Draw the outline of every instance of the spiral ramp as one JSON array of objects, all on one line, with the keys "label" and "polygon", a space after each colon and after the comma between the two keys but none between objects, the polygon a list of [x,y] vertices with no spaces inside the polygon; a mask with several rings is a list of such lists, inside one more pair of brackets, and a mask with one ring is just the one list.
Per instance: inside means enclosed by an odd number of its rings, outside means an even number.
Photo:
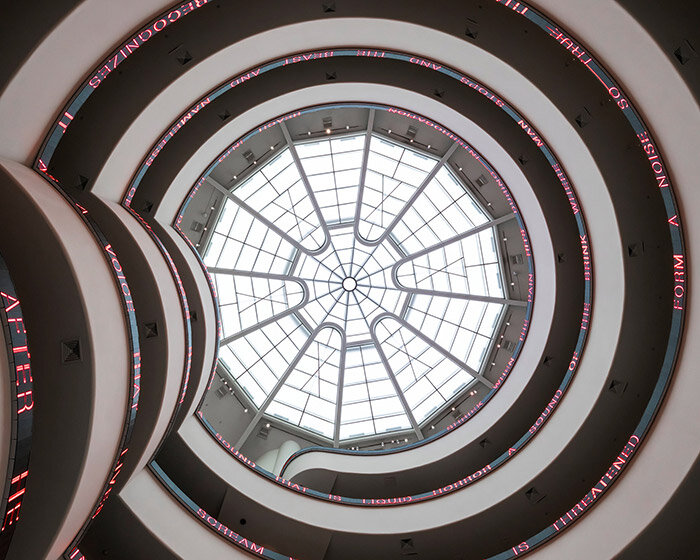
[{"label": "spiral ramp", "polygon": [[[696,278],[700,161],[700,5],[692,2],[570,1],[323,2],[244,4],[224,0],[83,2],[20,3],[7,8],[1,31],[6,63],[0,67],[0,316],[6,351],[0,358],[3,422],[0,472],[5,472],[0,550],[6,559],[111,558],[431,559],[698,558],[696,502],[700,496],[700,430],[695,420],[700,319],[692,288]],[[500,346],[491,348],[481,384],[408,433],[404,445],[375,438],[364,452],[331,437],[327,445],[253,409],[217,361],[222,338],[220,311],[212,290],[212,265],[204,266],[195,242],[206,237],[192,217],[208,226],[223,202],[220,176],[252,163],[232,147],[242,137],[252,150],[329,127],[352,121],[368,132],[415,125],[415,138],[447,161],[450,141],[463,138],[485,164],[465,171],[505,236],[520,237],[536,278],[529,283],[522,259],[511,260],[510,308],[529,310],[514,363]],[[524,227],[516,229],[497,184],[507,185]],[[499,326],[505,339],[518,340],[520,325]],[[483,186],[476,180],[484,168],[493,171]]]}]

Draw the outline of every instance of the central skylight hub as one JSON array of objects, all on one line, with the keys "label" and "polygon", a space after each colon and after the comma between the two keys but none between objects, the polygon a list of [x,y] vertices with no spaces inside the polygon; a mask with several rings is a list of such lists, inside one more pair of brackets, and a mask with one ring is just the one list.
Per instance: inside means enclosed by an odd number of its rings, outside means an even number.
[{"label": "central skylight hub", "polygon": [[347,277],[343,280],[342,284],[343,288],[347,291],[350,292],[354,291],[357,287],[357,282],[355,278],[351,277]]},{"label": "central skylight hub", "polygon": [[409,294],[399,289],[392,277],[392,268],[403,256],[388,242],[371,246],[362,241],[350,224],[330,229],[330,241],[323,252],[316,254],[302,254],[289,272],[290,276],[298,279],[307,292],[308,302],[296,315],[306,327],[312,330],[323,324],[337,326],[344,334],[348,346],[372,342],[373,321],[381,314],[399,315]]}]

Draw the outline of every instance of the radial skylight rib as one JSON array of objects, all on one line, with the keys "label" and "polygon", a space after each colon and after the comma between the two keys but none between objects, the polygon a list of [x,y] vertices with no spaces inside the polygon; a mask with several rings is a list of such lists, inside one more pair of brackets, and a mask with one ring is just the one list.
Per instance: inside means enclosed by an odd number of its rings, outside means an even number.
[{"label": "radial skylight rib", "polygon": [[467,294],[478,296],[505,297],[504,285],[501,280],[495,243],[494,229],[490,228],[475,235],[456,236],[458,240],[444,243],[438,242],[428,251],[422,250],[415,256],[403,260],[396,270],[397,280],[408,289],[428,290],[433,292]]},{"label": "radial skylight rib", "polygon": [[302,165],[295,144],[292,142],[290,134],[284,122],[280,122],[280,129],[285,137],[290,155],[293,159],[297,172],[301,178],[301,180],[316,217],[319,221],[324,235],[324,243],[321,247],[325,247],[329,239],[329,233],[328,226],[324,218],[316,196],[309,182],[308,178]]},{"label": "radial skylight rib", "polygon": [[411,424],[375,346],[367,346],[349,348],[346,353],[345,378],[339,439],[344,440],[381,433],[377,421],[382,426],[389,424],[397,430],[410,428]]},{"label": "radial skylight rib", "polygon": [[326,139],[297,145],[297,152],[311,187],[314,192],[324,218],[329,225],[353,220],[361,169],[364,134],[335,139]]},{"label": "radial skylight rib", "polygon": [[[420,184],[414,191],[409,198],[405,200],[390,222],[384,229],[380,236],[375,241],[366,241],[370,244],[379,244],[384,242],[391,237],[395,240],[396,236],[394,230],[404,219],[407,214],[413,210],[418,201],[423,197],[425,191],[435,179],[436,175],[443,170],[444,166],[448,159],[453,154],[456,149],[457,145],[453,144],[443,156],[423,178]],[[407,253],[408,246],[402,246],[402,252]],[[420,227],[418,222],[416,222],[416,227]]]},{"label": "radial skylight rib", "polygon": [[443,165],[406,212],[393,230],[394,239],[410,254],[450,238],[463,232],[465,226],[469,229],[487,223],[491,219],[477,204],[472,196],[462,187],[449,169]]},{"label": "radial skylight rib", "polygon": [[309,333],[294,316],[286,316],[274,323],[269,324],[226,346],[230,352],[230,357],[223,355],[224,360],[233,377],[246,389],[250,386],[249,393],[255,405],[260,407],[265,395],[269,394],[279,378],[282,369],[289,365],[291,359],[297,354],[308,338]]},{"label": "radial skylight rib", "polygon": [[[414,325],[422,333],[458,359],[477,370],[482,356],[479,349],[483,341],[488,344],[505,305],[465,300],[460,301],[445,297],[417,295],[410,302],[405,318],[408,323]],[[475,345],[475,341],[482,340]]]},{"label": "radial skylight rib", "polygon": [[358,234],[367,241],[378,241],[386,230],[418,189],[431,171],[439,164],[439,160],[430,156],[416,153],[388,140],[376,136],[371,139],[363,188],[359,215]]},{"label": "radial skylight rib", "polygon": [[259,213],[309,250],[314,251],[320,249],[325,241],[325,234],[289,149],[285,148],[273,159],[261,167],[259,171],[235,188],[233,194],[253,208],[261,209]]},{"label": "radial skylight rib", "polygon": [[436,341],[430,338],[411,324],[407,323],[405,319],[389,313],[382,314],[375,320],[372,334],[375,342],[379,341],[377,332],[377,328],[382,321],[392,320],[399,324],[401,328],[405,328],[409,332],[416,338],[421,340],[434,350],[463,369],[467,374],[480,381],[487,386],[492,387],[492,383],[486,379],[478,372],[476,368],[460,359],[454,355],[447,349],[443,347]]},{"label": "radial skylight rib", "polygon": [[254,330],[301,309],[308,299],[307,294],[302,282],[296,279],[280,277],[266,277],[262,274],[242,274],[232,271],[225,273],[210,271],[218,294],[221,294],[219,301],[223,338],[220,344],[226,344],[249,333]]},{"label": "radial skylight rib", "polygon": [[[309,254],[315,252],[305,247],[297,240],[275,224],[261,213],[253,208],[237,196],[233,194],[209,175],[206,180],[217,190],[224,195],[227,199],[222,216],[226,217],[226,206],[232,202],[235,205],[230,208],[233,214],[228,223],[232,225],[227,229],[231,232],[229,236],[234,237],[242,235],[248,235],[246,228],[240,228],[240,219],[247,223],[252,219],[256,229],[261,224],[293,247],[302,252]],[[221,226],[222,222],[218,222],[215,231]],[[224,230],[220,232],[224,235]],[[205,264],[210,265],[208,264],[205,259]]]},{"label": "radial skylight rib", "polygon": [[269,415],[278,417],[294,425],[309,429],[329,438],[333,438],[334,432],[336,401],[338,393],[339,372],[341,365],[341,357],[345,350],[341,335],[335,328],[325,328],[320,330],[306,350],[266,411]]}]

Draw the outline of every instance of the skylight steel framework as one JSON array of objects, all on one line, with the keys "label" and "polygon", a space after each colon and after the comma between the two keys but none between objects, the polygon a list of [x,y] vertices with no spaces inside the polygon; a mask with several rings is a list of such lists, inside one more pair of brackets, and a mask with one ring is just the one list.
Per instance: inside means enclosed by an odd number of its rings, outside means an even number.
[{"label": "skylight steel framework", "polygon": [[506,297],[495,227],[515,217],[514,213],[494,220],[446,164],[456,148],[453,144],[440,159],[391,140],[373,131],[374,110],[370,110],[367,131],[294,142],[284,124],[280,124],[286,143],[246,178],[228,188],[207,178],[226,198],[203,258],[216,285],[224,334],[220,342],[220,360],[257,409],[237,445],[241,447],[263,417],[275,418],[312,433],[335,446],[384,434],[413,432],[422,440],[425,423],[467,388],[478,383],[493,387],[482,372],[507,306],[526,306],[525,302]]}]

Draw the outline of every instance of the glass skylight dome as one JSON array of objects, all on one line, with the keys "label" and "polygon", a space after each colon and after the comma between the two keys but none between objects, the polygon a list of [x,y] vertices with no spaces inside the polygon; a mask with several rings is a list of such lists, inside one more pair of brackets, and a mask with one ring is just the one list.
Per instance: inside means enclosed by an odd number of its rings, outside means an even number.
[{"label": "glass skylight dome", "polygon": [[372,131],[289,144],[230,190],[204,256],[218,293],[223,333],[219,359],[257,408],[257,413],[307,430],[335,444],[386,433],[414,430],[419,437],[428,418],[473,384],[493,385],[483,377],[484,362],[507,304],[495,236],[495,222],[446,164],[452,149],[441,158],[406,147]]}]

